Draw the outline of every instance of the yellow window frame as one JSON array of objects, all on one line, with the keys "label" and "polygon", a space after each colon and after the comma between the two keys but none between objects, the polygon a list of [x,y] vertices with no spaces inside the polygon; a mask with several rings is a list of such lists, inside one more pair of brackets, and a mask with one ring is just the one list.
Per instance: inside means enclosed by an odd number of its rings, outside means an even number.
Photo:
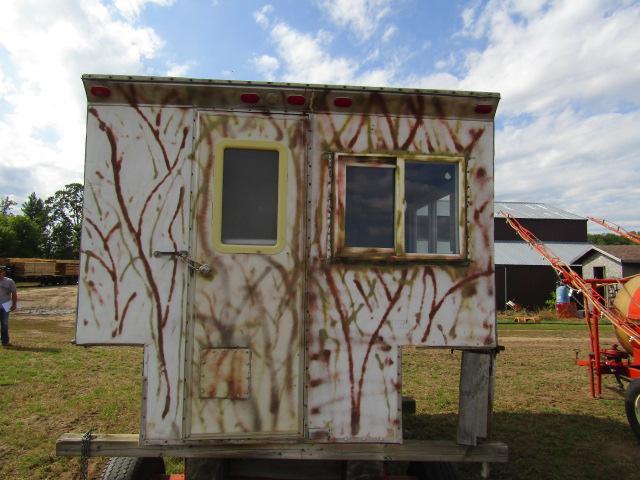
[{"label": "yellow window frame", "polygon": [[[345,153],[334,155],[334,168],[335,176],[333,200],[334,209],[333,216],[333,253],[335,257],[401,260],[462,260],[467,258],[466,217],[466,160],[464,156],[444,154],[412,155],[350,154]],[[458,176],[457,194],[458,230],[458,252],[453,254],[441,253],[405,253],[405,212],[406,208],[405,187],[405,165],[406,161],[413,162],[436,163],[450,163],[457,164]],[[375,248],[346,246],[345,242],[346,214],[345,196],[346,192],[346,169],[348,165],[384,168],[395,167],[394,228],[394,248]],[[380,159],[389,159],[381,164]]]},{"label": "yellow window frame", "polygon": [[[222,253],[238,253],[275,254],[279,253],[284,249],[286,242],[285,236],[287,221],[287,194],[288,166],[290,153],[287,147],[281,143],[273,141],[225,139],[216,143],[214,155],[214,170],[213,174],[214,184],[213,233],[213,241],[214,249]],[[278,151],[278,186],[276,243],[272,245],[232,244],[222,242],[222,211],[224,168],[224,156],[225,150],[230,148],[250,150]]]}]

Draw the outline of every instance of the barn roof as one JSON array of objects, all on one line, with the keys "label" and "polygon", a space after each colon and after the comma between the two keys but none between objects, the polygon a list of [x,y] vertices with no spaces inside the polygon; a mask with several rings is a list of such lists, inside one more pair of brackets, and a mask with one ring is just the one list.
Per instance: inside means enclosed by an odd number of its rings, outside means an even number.
[{"label": "barn roof", "polygon": [[[519,241],[506,241],[502,242],[495,242],[495,265],[517,265],[540,266],[548,266],[549,264],[543,257],[530,247],[527,243]],[[563,242],[545,242],[544,245],[554,253],[562,260],[570,265],[579,264],[573,260],[581,256],[592,247],[589,243]]]},{"label": "barn roof", "polygon": [[575,220],[582,220],[586,221],[587,219],[549,204],[529,202],[500,202],[496,201],[494,204],[494,216],[497,218],[503,218],[499,211],[504,211],[517,219],[552,219]]},{"label": "barn roof", "polygon": [[595,251],[599,252],[621,263],[640,263],[640,245],[599,245],[595,246],[591,246],[591,248],[574,259],[576,261],[582,262],[582,260]]}]

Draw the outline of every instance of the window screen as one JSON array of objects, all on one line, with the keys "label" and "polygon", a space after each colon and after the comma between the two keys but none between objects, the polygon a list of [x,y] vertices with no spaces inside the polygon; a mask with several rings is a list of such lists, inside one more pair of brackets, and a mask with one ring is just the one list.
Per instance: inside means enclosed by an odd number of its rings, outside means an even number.
[{"label": "window screen", "polygon": [[345,246],[350,247],[379,248],[394,248],[394,223],[395,167],[376,167],[354,166],[346,165],[345,227]]},{"label": "window screen", "polygon": [[278,210],[278,169],[279,151],[232,148],[225,148],[223,159],[221,238],[223,244],[246,245],[275,245],[277,240]]},{"label": "window screen", "polygon": [[456,164],[444,163],[405,161],[405,197],[406,201],[405,220],[405,253],[430,253],[453,254],[459,253],[458,240],[458,176]]}]

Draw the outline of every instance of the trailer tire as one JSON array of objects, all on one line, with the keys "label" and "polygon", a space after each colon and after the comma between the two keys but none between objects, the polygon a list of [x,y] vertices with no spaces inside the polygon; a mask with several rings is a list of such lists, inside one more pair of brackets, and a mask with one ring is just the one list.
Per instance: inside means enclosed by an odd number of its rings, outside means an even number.
[{"label": "trailer tire", "polygon": [[102,473],[101,480],[149,480],[159,475],[165,474],[165,468],[163,459],[152,457],[147,458],[135,457],[112,457],[109,460]]},{"label": "trailer tire", "polygon": [[639,441],[640,441],[640,379],[636,379],[628,384],[625,394],[625,409],[629,425]]},{"label": "trailer tire", "polygon": [[410,462],[407,473],[419,480],[459,480],[460,478],[458,470],[454,462]]}]

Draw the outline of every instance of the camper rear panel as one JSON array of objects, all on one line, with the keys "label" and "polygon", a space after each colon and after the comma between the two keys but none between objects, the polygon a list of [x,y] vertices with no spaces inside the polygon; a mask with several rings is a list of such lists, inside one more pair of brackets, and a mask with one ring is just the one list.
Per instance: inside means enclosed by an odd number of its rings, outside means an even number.
[{"label": "camper rear panel", "polygon": [[[411,92],[286,85],[183,84],[169,81],[87,77],[88,108],[85,200],[76,343],[144,345],[141,443],[248,442],[283,439],[323,442],[401,442],[402,346],[485,349],[496,347],[493,274],[493,114],[483,115],[477,104],[497,106],[497,95]],[[96,97],[90,88],[98,83],[110,90],[110,97]],[[352,98],[351,108],[336,98]]]}]

